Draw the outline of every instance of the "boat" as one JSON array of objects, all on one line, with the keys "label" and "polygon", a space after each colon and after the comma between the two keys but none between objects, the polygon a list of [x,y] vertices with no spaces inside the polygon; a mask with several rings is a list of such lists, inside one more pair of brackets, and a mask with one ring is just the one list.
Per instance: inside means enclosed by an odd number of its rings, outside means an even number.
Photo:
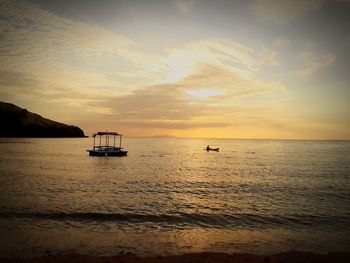
[{"label": "boat", "polygon": [[212,148],[208,146],[210,145],[208,145],[205,150],[209,152],[210,151],[215,151],[219,152],[219,149],[221,148]]},{"label": "boat", "polygon": [[[100,156],[98,157],[107,156],[126,156],[128,152],[121,147],[122,143],[122,137],[123,135],[116,132],[109,132],[105,131],[107,132],[98,132],[92,135],[94,139],[94,143],[93,148],[92,150],[86,150],[89,152],[89,156]],[[116,147],[116,138],[119,137],[119,147]],[[100,144],[96,145],[96,139],[97,135],[99,138],[99,143]],[[110,140],[112,136],[113,138],[113,145],[114,146],[110,145]],[[104,146],[103,144],[104,141]]]},{"label": "boat", "polygon": [[207,152],[211,151],[215,151],[219,152],[219,149],[221,148],[210,148],[205,150],[209,151]]}]

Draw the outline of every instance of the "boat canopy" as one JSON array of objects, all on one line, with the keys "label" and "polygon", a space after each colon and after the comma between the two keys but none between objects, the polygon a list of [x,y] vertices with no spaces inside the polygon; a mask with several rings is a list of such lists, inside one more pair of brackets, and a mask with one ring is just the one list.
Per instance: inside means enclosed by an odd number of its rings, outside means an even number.
[{"label": "boat canopy", "polygon": [[94,134],[93,133],[92,137],[96,137],[97,135],[101,136],[106,135],[121,136],[123,135],[116,132],[98,132]]},{"label": "boat canopy", "polygon": [[[92,136],[94,141],[93,148],[92,150],[86,150],[88,151],[90,156],[126,156],[128,151],[123,150],[122,146],[121,148],[122,142],[122,135],[117,132],[111,132],[105,131],[103,132],[98,132],[93,134]],[[119,137],[119,147],[116,146],[116,137]],[[96,137],[99,136],[98,139],[98,145],[96,145]],[[111,137],[112,135],[113,137],[113,141],[110,145]]]}]

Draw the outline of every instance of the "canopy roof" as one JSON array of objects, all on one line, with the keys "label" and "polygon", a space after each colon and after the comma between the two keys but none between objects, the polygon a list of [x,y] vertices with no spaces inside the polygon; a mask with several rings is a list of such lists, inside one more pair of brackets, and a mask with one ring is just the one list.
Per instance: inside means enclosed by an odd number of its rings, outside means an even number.
[{"label": "canopy roof", "polygon": [[97,135],[101,136],[106,135],[121,136],[123,135],[116,132],[98,132],[94,134],[91,136],[96,137]]}]

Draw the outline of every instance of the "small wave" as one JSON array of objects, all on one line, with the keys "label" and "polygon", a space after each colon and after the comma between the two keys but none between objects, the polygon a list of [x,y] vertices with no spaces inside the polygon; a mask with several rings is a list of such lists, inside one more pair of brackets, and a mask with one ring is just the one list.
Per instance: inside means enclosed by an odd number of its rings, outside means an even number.
[{"label": "small wave", "polygon": [[7,219],[51,220],[60,221],[100,222],[105,222],[110,223],[115,222],[129,224],[137,224],[150,223],[176,227],[177,225],[182,226],[186,225],[207,228],[225,228],[229,227],[233,228],[256,229],[273,228],[284,227],[295,228],[311,226],[322,226],[340,228],[338,227],[347,228],[349,219],[347,216],[333,216],[300,214],[292,215],[270,215],[248,214],[225,214],[215,213],[211,214],[199,213],[158,214],[118,213],[79,212],[67,213],[69,212],[59,212],[55,213],[45,212],[24,212],[11,211],[7,212],[0,212],[0,218]]}]

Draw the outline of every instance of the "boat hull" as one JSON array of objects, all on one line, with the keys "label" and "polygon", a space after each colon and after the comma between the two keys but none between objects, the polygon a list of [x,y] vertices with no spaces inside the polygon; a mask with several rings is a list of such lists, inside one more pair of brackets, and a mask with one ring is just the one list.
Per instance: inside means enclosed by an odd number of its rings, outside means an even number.
[{"label": "boat hull", "polygon": [[89,156],[104,157],[111,157],[126,156],[128,152],[129,151],[119,151],[111,152],[113,151],[107,152],[102,151],[88,150],[89,154]]},{"label": "boat hull", "polygon": [[221,148],[210,148],[205,150],[209,152],[210,151],[214,151],[219,152],[219,149]]}]

